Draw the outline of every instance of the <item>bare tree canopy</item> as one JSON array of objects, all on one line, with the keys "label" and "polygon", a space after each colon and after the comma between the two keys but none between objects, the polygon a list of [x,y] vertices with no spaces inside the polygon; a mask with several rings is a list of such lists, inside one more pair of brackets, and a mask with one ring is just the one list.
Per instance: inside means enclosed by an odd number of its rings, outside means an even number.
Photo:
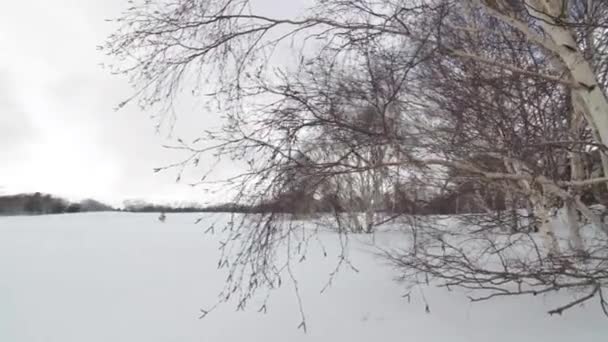
[{"label": "bare tree canopy", "polygon": [[[262,11],[257,0],[150,0],[136,2],[117,20],[122,26],[102,48],[117,59],[114,71],[129,76],[136,92],[129,100],[169,116],[173,102],[186,91],[200,97],[226,118],[224,127],[190,142],[179,141],[173,148],[189,151],[192,156],[171,168],[197,167],[200,156],[208,153],[245,162],[249,169],[225,184],[238,188],[238,201],[256,206],[259,210],[225,228],[229,234],[219,266],[230,269],[224,300],[236,295],[242,308],[258,288],[276,288],[291,260],[299,260],[314,232],[291,219],[311,213],[322,213],[318,223],[345,232],[372,232],[378,225],[397,219],[409,235],[407,249],[385,251],[407,285],[430,284],[474,290],[473,301],[502,296],[549,294],[562,289],[573,291],[574,299],[550,312],[558,314],[585,301],[597,298],[608,315],[604,292],[608,286],[608,228],[597,208],[604,204],[608,188],[608,54],[608,2],[585,0],[328,0],[311,2],[300,14],[281,18]],[[433,213],[468,213],[455,224],[442,226]],[[554,212],[559,212],[567,232],[564,236]],[[286,245],[287,258],[276,255]]]}]

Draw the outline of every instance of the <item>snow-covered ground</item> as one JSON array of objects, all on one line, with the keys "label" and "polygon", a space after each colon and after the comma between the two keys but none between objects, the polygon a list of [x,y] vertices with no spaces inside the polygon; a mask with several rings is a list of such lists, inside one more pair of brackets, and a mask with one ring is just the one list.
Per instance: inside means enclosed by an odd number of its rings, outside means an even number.
[{"label": "snow-covered ground", "polygon": [[[430,288],[414,290],[410,303],[401,296],[405,293],[403,286],[391,280],[396,274],[369,251],[370,247],[363,243],[352,243],[350,255],[359,273],[345,269],[323,295],[319,293],[336,263],[336,237],[325,232],[320,240],[331,249],[327,258],[313,248],[306,262],[296,266],[309,332],[305,334],[296,328],[300,321],[296,298],[288,283],[271,297],[267,314],[257,313],[254,305],[244,312],[234,312],[234,305],[223,306],[204,319],[199,319],[199,309],[214,304],[226,274],[216,270],[218,251],[217,237],[202,234],[206,226],[192,224],[199,214],[168,215],[166,223],[159,223],[155,214],[99,213],[29,217],[0,217],[0,342],[74,342],[259,341],[272,342],[295,341],[426,341],[430,342],[521,341],[608,341],[608,322],[595,304],[570,310],[563,316],[549,316],[545,313],[557,299],[535,298],[507,298],[471,305],[462,293]],[[399,244],[398,232],[385,232],[376,237],[380,243]],[[204,222],[226,219],[225,215],[208,215]],[[425,313],[424,297],[431,312]]]}]

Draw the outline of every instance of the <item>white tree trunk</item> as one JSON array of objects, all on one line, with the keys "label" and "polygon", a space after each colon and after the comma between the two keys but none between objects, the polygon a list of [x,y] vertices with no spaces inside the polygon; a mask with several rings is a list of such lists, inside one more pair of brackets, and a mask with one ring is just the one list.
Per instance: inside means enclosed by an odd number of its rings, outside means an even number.
[{"label": "white tree trunk", "polygon": [[[541,193],[538,189],[532,187],[528,181],[522,180],[518,182],[523,189],[529,194],[530,201],[534,212],[534,216],[540,220],[539,231],[543,240],[543,244],[549,255],[559,255],[559,245],[552,226],[549,212],[546,206],[544,194],[544,186]],[[524,166],[513,161],[504,160],[505,166],[511,173],[518,174],[522,174],[524,170]]]},{"label": "white tree trunk", "polygon": [[512,191],[506,188],[505,193],[505,210],[510,217],[511,225],[510,229],[512,233],[519,232],[519,219],[517,211],[517,204],[515,198]]},{"label": "white tree trunk", "polygon": [[539,232],[543,240],[543,244],[549,255],[559,255],[559,245],[556,237],[553,231],[549,212],[545,205],[544,201],[534,196],[534,207],[535,215],[540,221]]},{"label": "white tree trunk", "polygon": [[596,128],[601,144],[608,145],[608,100],[598,84],[596,76],[590,63],[579,49],[573,34],[567,26],[558,24],[554,19],[568,13],[562,6],[567,5],[567,1],[561,0],[524,0],[532,15],[538,17],[537,23],[543,28],[545,35],[540,35],[527,23],[515,18],[504,11],[506,6],[502,6],[500,1],[474,0],[474,2],[486,8],[489,14],[518,30],[527,36],[529,40],[539,44],[558,56],[574,84],[575,100],[580,102],[590,126]]},{"label": "white tree trunk", "polygon": [[569,237],[571,248],[578,254],[582,253],[585,249],[583,240],[580,233],[580,224],[578,220],[578,217],[575,204],[571,201],[566,201],[564,206],[566,217],[566,222],[568,226],[569,230]]},{"label": "white tree trunk", "polygon": [[[580,50],[573,34],[568,27],[557,24],[553,18],[559,16],[565,10],[561,7],[566,3],[562,0],[527,0],[526,3],[533,8],[537,10],[537,14],[540,18],[538,22],[546,33],[551,39],[555,45],[553,52],[557,54],[564,64],[565,68],[569,71],[571,78],[578,87],[572,90],[575,95],[572,101],[577,101],[584,111],[586,119],[590,121],[589,123],[591,127],[596,129],[599,136],[600,143],[608,145],[608,100],[599,86],[596,76],[590,63]],[[547,13],[552,16],[541,15],[541,13]]]},{"label": "white tree trunk", "polygon": [[[568,199],[564,201],[564,208],[566,217],[566,221],[569,231],[569,237],[571,248],[577,253],[582,253],[584,250],[584,244],[580,232],[580,224],[578,217],[576,206],[573,199]],[[585,149],[579,146],[578,150],[574,147],[570,147],[574,150],[569,153],[570,159],[571,181],[579,181],[585,178],[582,162],[581,153]],[[570,124],[570,129],[573,137],[578,137],[584,127],[584,114],[576,103],[573,103],[573,107],[572,118]],[[570,188],[570,194],[574,196],[578,196],[578,189],[574,188]],[[573,98],[576,96],[573,92]]]},{"label": "white tree trunk", "polygon": [[537,226],[535,224],[536,220],[534,216],[534,211],[530,201],[528,199],[526,202],[526,223],[528,227],[532,227],[533,229]]}]

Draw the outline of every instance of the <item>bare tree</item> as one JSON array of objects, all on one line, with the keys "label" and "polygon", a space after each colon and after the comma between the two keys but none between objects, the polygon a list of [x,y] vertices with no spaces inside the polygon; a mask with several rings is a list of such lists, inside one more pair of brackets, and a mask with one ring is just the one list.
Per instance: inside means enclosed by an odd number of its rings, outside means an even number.
[{"label": "bare tree", "polygon": [[[220,266],[230,268],[225,300],[236,294],[242,308],[257,288],[274,288],[294,257],[293,244],[303,246],[311,234],[266,203],[286,194],[312,198],[333,198],[336,230],[370,231],[379,222],[379,202],[387,189],[407,184],[412,193],[411,200],[423,206],[428,199],[418,193],[439,194],[466,184],[484,216],[461,227],[442,227],[431,220],[411,219],[411,246],[405,251],[385,251],[409,284],[430,283],[477,290],[474,300],[510,295],[528,295],[571,289],[584,294],[552,312],[557,313],[595,297],[607,311],[603,295],[608,275],[606,242],[608,227],[581,197],[593,186],[606,184],[608,128],[606,41],[608,3],[579,0],[442,0],[320,1],[295,18],[275,18],[253,10],[255,4],[246,0],[174,0],[137,2],[117,21],[124,24],[103,48],[120,62],[114,71],[129,75],[137,92],[131,99],[148,108],[161,103],[160,114],[168,115],[171,104],[184,89],[207,96],[227,118],[225,128],[189,143],[180,140],[174,148],[190,151],[190,158],[171,166],[182,170],[207,153],[246,161],[249,170],[227,182],[238,189],[238,200],[265,208],[257,216],[235,220],[225,229],[229,232]],[[564,205],[570,234],[562,239],[552,217],[552,209]],[[599,153],[604,174],[585,171],[584,160],[592,153]],[[577,211],[592,222],[590,238],[584,239]],[[502,195],[504,206],[490,205],[484,188]],[[286,243],[288,256],[278,263],[276,252]],[[294,56],[294,63],[285,63],[276,53]],[[509,206],[508,219],[498,214]],[[523,225],[534,226],[538,229],[520,229]],[[362,211],[365,224],[358,221]]]}]

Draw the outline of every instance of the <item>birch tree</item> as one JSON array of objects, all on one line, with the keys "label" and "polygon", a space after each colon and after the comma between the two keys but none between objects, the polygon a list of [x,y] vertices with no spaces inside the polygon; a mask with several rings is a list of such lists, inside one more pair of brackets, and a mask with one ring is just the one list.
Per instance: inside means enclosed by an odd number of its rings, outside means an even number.
[{"label": "birch tree", "polygon": [[[412,233],[408,250],[385,253],[400,269],[401,278],[411,285],[430,283],[476,290],[473,301],[509,295],[533,295],[565,289],[574,291],[579,296],[550,313],[559,313],[596,297],[608,313],[603,295],[608,277],[606,264],[608,228],[579,196],[591,186],[608,182],[606,175],[581,174],[580,160],[591,151],[600,151],[605,171],[608,161],[604,153],[608,139],[607,65],[605,55],[607,45],[608,3],[599,1],[527,0],[339,0],[317,1],[298,16],[274,17],[252,0],[150,0],[136,3],[117,20],[122,25],[103,48],[118,61],[113,71],[130,76],[136,93],[120,106],[133,101],[162,115],[172,115],[171,106],[184,91],[206,98],[227,121],[223,129],[190,142],[179,141],[172,147],[190,152],[190,157],[168,168],[193,167],[204,153],[245,161],[248,168],[242,175],[229,179],[227,185],[238,187],[241,202],[262,204],[291,182],[282,182],[296,168],[319,184],[349,189],[346,179],[361,179],[360,195],[367,198],[367,227],[373,221],[380,188],[403,183],[405,173],[419,188],[428,189],[450,183],[450,173],[509,194],[512,203],[531,208],[538,221],[539,232],[504,230],[504,221],[495,221],[488,230],[471,223],[459,231],[413,217],[406,226]],[[280,241],[294,243],[300,231],[270,209],[252,221],[233,222],[226,230],[231,234],[221,246],[224,253],[218,265],[229,269],[229,281],[223,299],[235,297],[242,308],[257,289],[276,287],[286,266],[278,263],[276,253]],[[566,243],[557,235],[550,210],[565,205],[570,229]],[[576,210],[593,223],[593,238],[586,242],[580,233],[580,222],[573,219]],[[362,126],[355,123],[352,115],[363,108],[379,119]],[[359,211],[352,206],[345,213],[356,216]],[[306,165],[293,156],[306,156]],[[334,217],[340,227],[340,215]]]}]

